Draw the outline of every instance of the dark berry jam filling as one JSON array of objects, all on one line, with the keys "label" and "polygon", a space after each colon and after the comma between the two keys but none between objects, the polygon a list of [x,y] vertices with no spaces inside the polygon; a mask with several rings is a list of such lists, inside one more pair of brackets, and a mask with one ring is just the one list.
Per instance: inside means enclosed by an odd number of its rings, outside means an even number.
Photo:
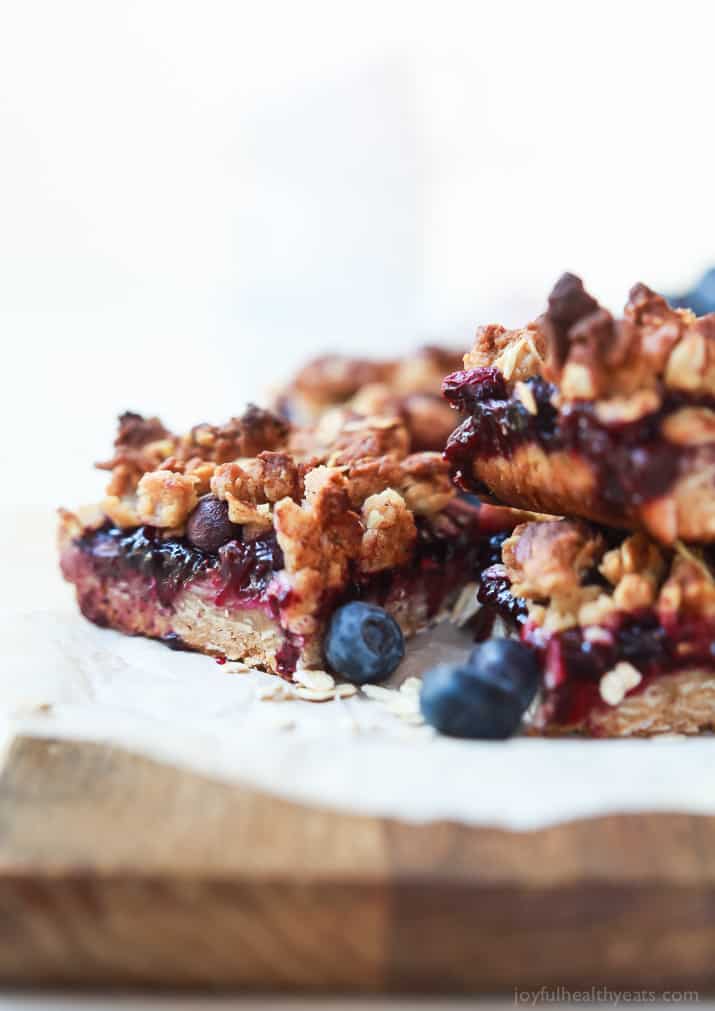
[{"label": "dark berry jam filling", "polygon": [[222,546],[218,551],[219,564],[218,570],[219,578],[215,582],[220,588],[216,596],[216,605],[221,606],[239,605],[254,602],[265,602],[273,603],[273,597],[266,601],[266,593],[275,573],[283,568],[283,555],[273,532],[266,536],[249,542],[233,540]]},{"label": "dark berry jam filling", "polygon": [[245,542],[233,540],[222,546],[216,554],[207,553],[189,543],[185,538],[163,539],[157,529],[145,526],[130,531],[122,530],[108,523],[100,529],[83,535],[77,542],[77,546],[91,561],[93,568],[100,576],[116,578],[128,573],[137,573],[149,582],[159,602],[166,607],[171,607],[177,596],[187,584],[200,580],[215,593],[215,601],[218,606],[271,605],[267,592],[274,573],[283,567],[282,554],[273,533],[259,539]]},{"label": "dark berry jam filling", "polygon": [[572,451],[588,459],[597,472],[598,494],[606,507],[619,510],[640,505],[667,492],[676,478],[681,462],[693,451],[683,447],[675,447],[660,436],[662,421],[667,415],[684,406],[703,406],[715,409],[714,398],[664,392],[659,409],[635,421],[605,424],[597,417],[594,401],[579,400],[568,403],[559,411],[552,404],[557,388],[539,377],[526,380],[537,412],[531,413],[519,397],[509,393],[500,374],[494,368],[481,368],[449,375],[443,385],[444,394],[456,408],[471,414],[450,436],[445,452],[457,481],[465,489],[481,487],[472,477],[474,460],[501,456],[509,459],[517,448],[528,442],[537,443],[545,452]]},{"label": "dark berry jam filling", "polygon": [[276,654],[276,666],[277,672],[283,676],[292,674],[296,669],[303,644],[303,637],[294,635],[287,633],[283,643]]},{"label": "dark berry jam filling", "polygon": [[692,665],[715,668],[715,624],[704,619],[663,619],[652,609],[643,609],[637,612],[617,612],[601,625],[587,628],[575,627],[551,634],[545,634],[542,628],[528,621],[525,601],[511,594],[509,581],[502,565],[495,565],[482,573],[478,598],[483,605],[482,626],[487,629],[497,615],[537,653],[542,669],[546,704],[551,722],[566,726],[578,725],[587,720],[591,711],[605,707],[599,691],[600,678],[622,661],[632,664],[644,678],[634,691],[642,691],[657,676],[676,672]]},{"label": "dark berry jam filling", "polygon": [[397,569],[389,570],[365,577],[355,576],[346,592],[346,599],[369,599],[380,605],[393,604],[414,594],[421,594],[426,604],[427,617],[433,618],[451,597],[465,582],[478,581],[480,572],[496,555],[509,532],[494,533],[494,523],[508,521],[506,516],[495,517],[495,510],[482,509],[479,503],[465,497],[452,502],[434,523],[416,516],[418,538],[415,552],[409,563]]},{"label": "dark berry jam filling", "polygon": [[629,661],[642,675],[642,680],[633,692],[642,692],[657,676],[673,673],[692,665],[715,668],[715,626],[703,619],[667,627],[653,610],[645,609],[640,612],[616,614],[608,623],[598,627],[598,639],[587,638],[582,628],[571,628],[551,636],[544,642],[538,630],[526,626],[522,633],[522,640],[536,648],[542,660],[550,721],[564,725],[578,725],[588,718],[590,712],[605,705],[600,695],[599,684],[601,677],[621,661]]},{"label": "dark berry jam filling", "polygon": [[162,540],[159,533],[155,528],[143,526],[127,532],[108,523],[99,529],[85,534],[76,542],[79,549],[90,558],[95,571],[102,577],[117,576],[127,572],[137,573],[152,584],[160,603],[169,607],[186,583],[209,572],[215,563],[211,557],[181,539]]},{"label": "dark berry jam filling", "polygon": [[526,602],[521,598],[512,595],[510,583],[503,565],[491,563],[482,573],[477,598],[484,608],[492,611],[495,617],[499,617],[509,625],[520,626],[526,621],[527,615]]},{"label": "dark berry jam filling", "polygon": [[497,368],[481,368],[455,372],[445,378],[442,385],[443,394],[454,407],[465,413],[473,414],[478,405],[488,401],[502,401],[507,399],[508,394],[505,379]]}]

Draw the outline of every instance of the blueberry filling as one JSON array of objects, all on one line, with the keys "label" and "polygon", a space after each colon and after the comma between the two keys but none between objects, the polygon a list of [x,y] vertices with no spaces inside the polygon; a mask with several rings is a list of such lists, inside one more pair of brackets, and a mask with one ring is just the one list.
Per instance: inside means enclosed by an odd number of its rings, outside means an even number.
[{"label": "blueberry filling", "polygon": [[283,568],[283,556],[274,534],[272,533],[264,537],[248,542],[232,540],[218,549],[220,580],[222,587],[216,597],[216,602],[219,606],[243,601],[262,600],[275,573]]},{"label": "blueberry filling", "polygon": [[508,624],[521,625],[526,621],[527,615],[526,602],[521,598],[517,597],[512,594],[509,580],[506,576],[502,565],[492,563],[489,567],[483,570],[480,579],[477,597],[485,609],[490,610]]},{"label": "blueberry filling", "polygon": [[453,406],[466,413],[473,413],[477,405],[492,400],[502,401],[508,397],[506,383],[500,371],[495,368],[489,367],[456,372],[446,377],[442,386],[442,390],[445,396]]},{"label": "blueberry filling", "polygon": [[442,384],[445,395],[457,409],[470,411],[470,415],[450,436],[445,452],[457,481],[462,488],[479,490],[480,485],[472,476],[474,460],[502,456],[509,459],[517,448],[529,442],[537,443],[545,452],[572,451],[588,459],[597,472],[598,493],[605,507],[619,510],[640,505],[667,492],[677,476],[680,463],[692,450],[671,445],[660,434],[662,421],[669,414],[683,406],[703,406],[715,409],[715,400],[710,397],[697,397],[667,392],[659,409],[633,422],[606,425],[598,419],[593,402],[584,400],[567,403],[560,412],[551,403],[557,388],[538,376],[525,381],[533,397],[536,413],[531,413],[520,399],[507,393],[505,383],[499,384],[491,367],[452,374]]},{"label": "blueberry filling", "polygon": [[636,612],[618,612],[588,634],[578,626],[545,636],[542,629],[528,622],[525,601],[512,595],[503,567],[496,565],[482,573],[478,598],[484,604],[480,616],[487,635],[490,631],[489,623],[498,615],[538,656],[543,672],[543,681],[551,719],[556,723],[567,725],[578,724],[588,717],[590,711],[604,705],[599,692],[599,683],[602,676],[623,660],[631,664],[642,674],[643,679],[636,690],[643,690],[653,677],[678,671],[692,664],[715,667],[715,626],[704,619],[664,623],[653,609],[646,608]]},{"label": "blueberry filling", "polygon": [[185,586],[196,579],[211,580],[216,589],[216,603],[220,605],[252,601],[263,602],[274,571],[283,567],[282,554],[273,534],[253,541],[230,541],[212,555],[190,544],[186,538],[163,539],[156,528],[143,526],[127,532],[108,523],[100,529],[83,535],[77,542],[78,548],[90,559],[95,570],[102,577],[116,577],[134,572],[151,583],[161,604],[170,607]]},{"label": "blueberry filling", "polygon": [[83,535],[77,542],[79,549],[89,557],[96,572],[103,578],[128,572],[135,573],[154,584],[159,602],[169,607],[185,583],[208,572],[214,564],[213,560],[203,552],[181,539],[162,540],[156,528],[142,526],[128,532],[107,523],[100,529]]}]

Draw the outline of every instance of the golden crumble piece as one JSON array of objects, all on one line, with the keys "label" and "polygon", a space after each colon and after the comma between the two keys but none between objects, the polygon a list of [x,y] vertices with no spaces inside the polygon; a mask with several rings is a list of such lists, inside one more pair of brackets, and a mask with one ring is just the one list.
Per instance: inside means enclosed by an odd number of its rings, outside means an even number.
[{"label": "golden crumble piece", "polygon": [[351,504],[358,509],[367,498],[384,490],[389,487],[398,487],[402,477],[402,467],[401,462],[390,455],[360,460],[346,468],[346,475],[348,482],[348,490]]},{"label": "golden crumble piece", "polygon": [[600,572],[614,587],[613,598],[615,605],[621,610],[636,610],[641,607],[649,607],[654,603],[659,587],[665,573],[666,565],[662,552],[656,544],[643,533],[639,532],[626,538],[621,544],[604,555],[599,568]]},{"label": "golden crumble piece", "polygon": [[715,618],[715,579],[710,568],[699,552],[678,544],[668,577],[663,584],[657,600],[657,609],[662,621],[666,621],[676,614],[680,620],[686,620],[689,616]]},{"label": "golden crumble piece", "polygon": [[[279,413],[300,425],[315,424],[336,408],[353,415],[399,417],[405,423],[409,437],[409,447],[404,451],[441,450],[454,425],[454,416],[441,395],[441,384],[445,376],[461,367],[461,354],[457,351],[429,345],[395,360],[355,359],[339,355],[326,355],[309,362],[288,385],[275,394],[274,402]],[[325,440],[326,445],[334,440],[332,435]]]},{"label": "golden crumble piece", "polygon": [[574,521],[555,520],[542,523],[529,523],[518,526],[502,547],[502,557],[515,596],[534,598],[569,598],[581,595],[583,575],[592,568],[603,549],[603,539],[585,524]]},{"label": "golden crumble piece", "polygon": [[[141,469],[125,461],[117,463],[113,468],[110,479],[105,490],[109,499],[121,498],[130,494],[134,491],[139,480],[143,473],[154,468],[150,467]],[[104,464],[100,464],[100,468],[104,470]]]},{"label": "golden crumble piece", "polygon": [[391,384],[398,395],[406,396],[412,394],[423,394],[439,392],[441,382],[445,375],[461,367],[462,356],[459,351],[435,345],[428,345],[411,354],[407,354],[396,362]]},{"label": "golden crumble piece", "polygon": [[441,451],[444,447],[454,427],[455,421],[454,412],[447,402],[435,396],[417,393],[405,396],[401,405],[401,412],[410,435],[412,451],[434,450],[436,447]]},{"label": "golden crumble piece", "polygon": [[715,395],[715,313],[709,315],[693,321],[682,340],[674,347],[668,360],[665,375],[665,382],[673,388],[699,394]]},{"label": "golden crumble piece", "polygon": [[114,445],[118,448],[140,448],[165,439],[171,435],[158,417],[145,418],[138,413],[126,411],[120,416],[118,430]]},{"label": "golden crumble piece", "polygon": [[408,456],[401,464],[401,476],[398,487],[408,506],[416,515],[433,515],[442,511],[456,494],[455,489],[450,480],[448,465],[439,453],[425,452]]},{"label": "golden crumble piece", "polygon": [[190,513],[196,506],[198,499],[196,489],[197,479],[167,470],[158,470],[143,475],[138,484],[136,512],[140,522],[162,528],[177,528],[182,526]]},{"label": "golden crumble piece", "polygon": [[662,426],[662,432],[669,442],[679,446],[706,446],[715,443],[715,411],[706,407],[685,407],[674,412],[664,419]]},{"label": "golden crumble piece", "polygon": [[182,474],[189,476],[194,479],[197,496],[202,496],[210,490],[210,482],[216,468],[214,462],[201,460],[198,456],[185,461],[177,457],[173,456],[165,460],[161,465],[160,469]]},{"label": "golden crumble piece", "polygon": [[349,409],[357,414],[368,416],[379,415],[396,416],[399,412],[399,399],[388,384],[380,382],[374,382],[366,385],[358,390],[348,403]]},{"label": "golden crumble piece", "polygon": [[294,593],[285,610],[288,627],[302,635],[313,629],[316,608],[324,592],[341,587],[346,579],[349,560],[359,555],[362,533],[360,518],[351,507],[346,478],[339,469],[320,466],[305,475],[305,497],[301,505],[286,497],[275,504],[273,519],[277,539],[284,556],[285,571],[293,578]]},{"label": "golden crumble piece", "polygon": [[136,507],[136,498],[135,494],[125,495],[119,495],[109,494],[102,500],[101,507],[105,515],[117,526],[123,528],[128,528],[136,526],[141,522]]},{"label": "golden crumble piece", "polygon": [[264,451],[279,449],[286,445],[290,429],[285,421],[272,412],[250,404],[243,415],[232,419],[220,426],[205,424],[194,426],[188,434],[181,439],[180,452],[186,458],[194,456],[220,464],[242,457],[253,457]]},{"label": "golden crumble piece", "polygon": [[345,402],[361,388],[371,384],[388,382],[394,367],[394,363],[352,358],[339,355],[323,355],[307,363],[296,375],[292,385],[300,393],[324,404]]},{"label": "golden crumble piece", "polygon": [[115,452],[111,459],[96,464],[98,469],[111,471],[112,475],[106,491],[109,496],[123,496],[134,491],[142,475],[161,466],[172,457],[176,450],[176,438],[166,431],[158,418],[145,419],[138,415],[128,412],[120,417],[118,434],[114,443]]},{"label": "golden crumble piece", "polygon": [[464,369],[471,369],[485,367],[494,367],[499,369],[507,380],[524,380],[533,375],[540,374],[543,365],[545,348],[544,337],[536,324],[532,323],[525,328],[509,330],[499,324],[491,324],[477,327],[473,349],[464,356]]},{"label": "golden crumble piece", "polygon": [[656,389],[640,390],[629,396],[616,396],[604,398],[597,401],[595,405],[595,412],[598,419],[603,425],[629,424],[656,412],[662,404],[662,397]]},{"label": "golden crumble piece", "polygon": [[408,454],[410,446],[409,435],[403,421],[396,417],[371,416],[366,418],[358,417],[345,423],[335,440],[332,452],[327,461],[329,466],[338,467],[350,464],[360,460],[391,455],[401,458]]},{"label": "golden crumble piece", "polygon": [[362,518],[365,531],[362,537],[359,566],[362,572],[371,573],[406,564],[410,557],[417,533],[413,515],[400,494],[393,489],[387,489],[366,499],[362,507]]},{"label": "golden crumble piece", "polygon": [[271,525],[271,505],[284,497],[299,499],[302,493],[302,469],[288,454],[265,452],[254,458],[241,459],[234,462],[219,465],[211,481],[211,490],[216,497],[227,502],[229,519],[234,523],[254,526],[260,529],[268,529]]}]

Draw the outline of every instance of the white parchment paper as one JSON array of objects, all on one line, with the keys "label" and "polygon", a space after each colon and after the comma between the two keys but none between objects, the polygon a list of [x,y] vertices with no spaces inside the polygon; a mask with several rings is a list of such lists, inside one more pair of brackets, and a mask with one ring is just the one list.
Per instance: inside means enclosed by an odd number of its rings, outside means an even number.
[{"label": "white parchment paper", "polygon": [[[424,821],[446,818],[525,830],[568,819],[613,812],[680,811],[715,814],[715,738],[608,741],[517,739],[502,743],[453,741],[433,734],[428,728],[408,726],[378,703],[363,697],[318,704],[300,701],[263,701],[259,695],[275,680],[261,672],[231,673],[203,655],[172,652],[160,644],[99,629],[78,616],[70,591],[58,578],[52,538],[54,521],[49,512],[5,510],[1,545],[6,567],[0,595],[0,711],[5,745],[19,732],[110,741],[145,754],[230,781],[242,781],[295,800],[353,811]],[[397,682],[443,659],[463,655],[469,644],[450,628],[442,627],[417,638],[398,674]]]}]

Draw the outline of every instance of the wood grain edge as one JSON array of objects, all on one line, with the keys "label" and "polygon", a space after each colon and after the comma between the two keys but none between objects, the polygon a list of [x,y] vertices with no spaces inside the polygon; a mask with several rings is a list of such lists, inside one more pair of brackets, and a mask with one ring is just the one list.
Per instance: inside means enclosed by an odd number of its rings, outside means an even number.
[{"label": "wood grain edge", "polygon": [[565,824],[533,833],[513,833],[446,823],[418,826],[303,807],[241,787],[227,786],[102,745],[28,739],[17,741],[0,781],[0,980],[4,983],[241,988],[253,990],[502,992],[548,985],[715,989],[715,819],[682,815],[615,816]]}]

